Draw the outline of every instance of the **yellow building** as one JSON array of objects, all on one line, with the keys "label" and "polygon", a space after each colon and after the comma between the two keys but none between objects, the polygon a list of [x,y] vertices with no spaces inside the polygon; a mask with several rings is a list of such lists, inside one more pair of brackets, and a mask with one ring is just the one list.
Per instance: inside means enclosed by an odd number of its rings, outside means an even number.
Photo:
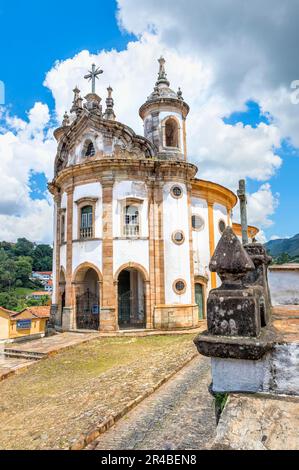
[{"label": "yellow building", "polygon": [[1,307],[0,308],[0,341],[15,341],[25,339],[32,339],[42,337],[45,335],[46,323],[49,316],[49,307],[31,307],[19,312],[14,312]]}]

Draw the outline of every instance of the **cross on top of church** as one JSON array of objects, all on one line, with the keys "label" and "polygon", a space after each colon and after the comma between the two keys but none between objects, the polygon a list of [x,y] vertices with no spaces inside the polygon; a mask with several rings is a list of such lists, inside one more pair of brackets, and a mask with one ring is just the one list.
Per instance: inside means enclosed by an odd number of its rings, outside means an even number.
[{"label": "cross on top of church", "polygon": [[87,79],[92,82],[92,93],[95,93],[95,79],[98,79],[98,75],[102,74],[103,72],[104,71],[99,68],[96,68],[95,64],[92,64],[92,69],[88,74],[83,77],[86,79]]}]

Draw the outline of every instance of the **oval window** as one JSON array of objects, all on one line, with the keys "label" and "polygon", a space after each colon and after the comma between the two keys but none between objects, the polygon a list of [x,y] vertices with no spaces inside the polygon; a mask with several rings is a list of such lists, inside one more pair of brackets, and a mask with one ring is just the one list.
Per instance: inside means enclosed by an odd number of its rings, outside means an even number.
[{"label": "oval window", "polygon": [[178,231],[173,232],[172,237],[173,242],[179,245],[183,243],[185,239],[185,237],[183,231],[178,230]]},{"label": "oval window", "polygon": [[199,231],[203,229],[205,224],[204,219],[199,215],[192,215],[192,226],[193,230]]},{"label": "oval window", "polygon": [[186,290],[186,284],[184,280],[182,279],[178,279],[174,282],[173,287],[174,291],[178,294],[180,295],[184,293]]},{"label": "oval window", "polygon": [[171,188],[171,194],[174,198],[178,198],[182,197],[183,192],[182,191],[181,187],[177,185],[176,185]]}]

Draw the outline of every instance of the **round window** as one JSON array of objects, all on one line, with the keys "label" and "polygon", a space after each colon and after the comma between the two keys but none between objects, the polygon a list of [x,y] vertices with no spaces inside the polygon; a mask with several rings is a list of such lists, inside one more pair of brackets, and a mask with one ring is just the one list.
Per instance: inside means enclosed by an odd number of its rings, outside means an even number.
[{"label": "round window", "polygon": [[186,284],[184,280],[182,279],[177,279],[173,284],[173,288],[176,293],[180,295],[184,293],[186,290]]},{"label": "round window", "polygon": [[197,215],[192,215],[192,226],[193,230],[194,230],[198,231],[203,230],[205,224],[204,220],[201,216]]},{"label": "round window", "polygon": [[173,232],[172,237],[173,242],[179,245],[183,243],[185,239],[184,233],[182,231],[178,230],[178,231]]},{"label": "round window", "polygon": [[218,224],[219,229],[220,233],[223,233],[226,227],[226,225],[224,221],[222,220],[220,220]]},{"label": "round window", "polygon": [[174,198],[178,198],[182,197],[183,193],[181,187],[176,185],[171,188],[171,194]]}]

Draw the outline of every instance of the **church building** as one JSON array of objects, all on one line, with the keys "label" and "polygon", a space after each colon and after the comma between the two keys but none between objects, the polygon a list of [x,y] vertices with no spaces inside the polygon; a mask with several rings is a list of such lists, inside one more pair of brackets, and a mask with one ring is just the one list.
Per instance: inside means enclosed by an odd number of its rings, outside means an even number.
[{"label": "church building", "polygon": [[[93,329],[107,332],[122,329],[164,329],[195,328],[205,316],[205,302],[209,289],[217,286],[216,273],[208,272],[209,261],[226,225],[231,225],[237,234],[241,234],[240,224],[232,224],[232,210],[237,202],[237,196],[230,190],[214,182],[197,179],[197,167],[188,161],[186,141],[188,107],[180,89],[176,92],[171,89],[165,70],[165,60],[161,57],[159,61],[159,72],[153,91],[138,110],[144,125],[144,136],[137,135],[130,127],[116,120],[111,86],[107,90],[105,110],[102,109],[101,98],[95,93],[95,80],[102,71],[93,66],[91,71],[85,78],[92,80],[92,91],[83,99],[78,88],[74,88],[74,97],[70,115],[66,113],[61,126],[53,133],[58,143],[54,179],[48,186],[55,200],[54,221],[54,244],[52,320],[59,330],[80,330]],[[254,227],[248,227],[250,241],[259,231]]]}]

